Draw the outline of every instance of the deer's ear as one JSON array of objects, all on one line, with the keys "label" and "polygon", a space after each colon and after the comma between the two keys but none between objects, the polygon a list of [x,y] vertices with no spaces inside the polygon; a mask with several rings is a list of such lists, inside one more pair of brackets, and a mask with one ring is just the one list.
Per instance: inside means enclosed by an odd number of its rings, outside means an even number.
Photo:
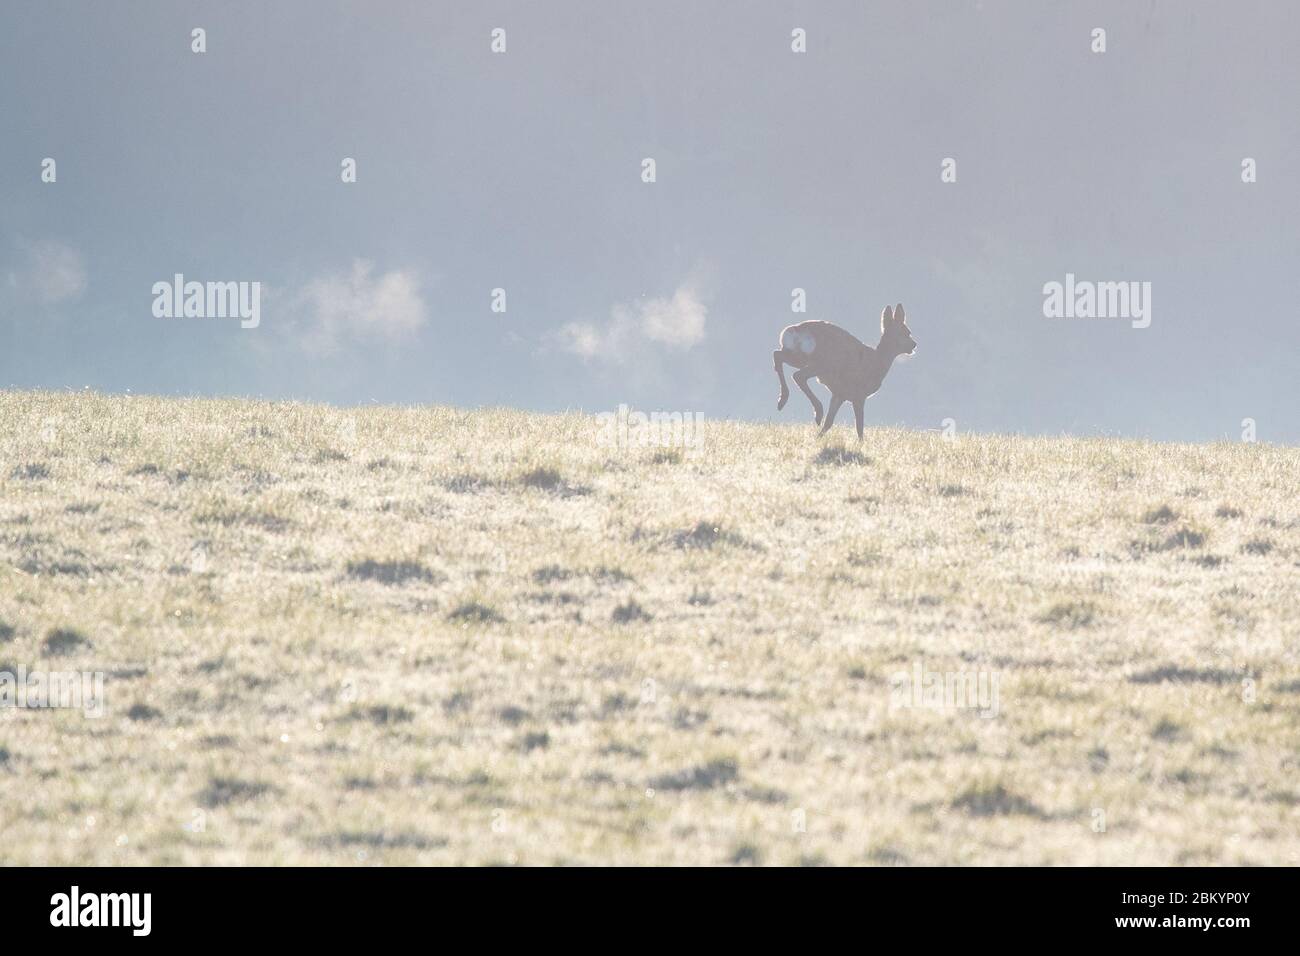
[{"label": "deer's ear", "polygon": [[897,322],[902,323],[905,318],[903,306],[900,302],[894,310],[894,320]]},{"label": "deer's ear", "polygon": [[883,310],[881,316],[881,328],[883,333],[888,324],[893,321],[893,314],[890,307],[886,306]]}]

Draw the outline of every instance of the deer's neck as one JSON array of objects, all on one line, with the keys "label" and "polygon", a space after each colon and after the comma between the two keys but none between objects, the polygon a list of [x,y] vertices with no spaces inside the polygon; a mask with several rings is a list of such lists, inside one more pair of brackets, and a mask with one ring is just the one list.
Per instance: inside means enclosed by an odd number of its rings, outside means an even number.
[{"label": "deer's neck", "polygon": [[888,372],[894,360],[901,352],[893,349],[885,343],[883,334],[881,339],[875,349],[876,362],[879,370],[879,374],[882,379]]}]

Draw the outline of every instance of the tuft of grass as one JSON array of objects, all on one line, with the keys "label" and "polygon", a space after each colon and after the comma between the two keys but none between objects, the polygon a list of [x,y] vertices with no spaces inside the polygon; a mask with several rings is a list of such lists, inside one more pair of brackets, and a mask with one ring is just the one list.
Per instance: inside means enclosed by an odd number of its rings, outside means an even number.
[{"label": "tuft of grass", "polygon": [[900,849],[892,845],[883,845],[871,849],[868,854],[868,858],[871,863],[882,866],[907,866],[910,862],[908,856]]},{"label": "tuft of grass", "polygon": [[693,730],[705,724],[708,720],[708,712],[682,707],[673,712],[672,725],[679,730]]},{"label": "tuft of grass", "polygon": [[234,777],[214,776],[198,795],[198,804],[209,809],[217,809],[234,803],[254,800],[277,791],[272,786],[263,782],[246,780]]},{"label": "tuft of grass", "polygon": [[346,571],[348,576],[356,579],[374,581],[388,585],[401,585],[414,581],[424,583],[435,583],[435,577],[432,571],[419,562],[410,560],[376,560],[368,558],[347,562]]},{"label": "tuft of grass", "polygon": [[631,698],[620,692],[605,696],[601,706],[601,715],[606,716],[627,711],[633,708],[634,704]]},{"label": "tuft of grass", "polygon": [[546,467],[536,467],[524,473],[520,478],[520,483],[525,487],[548,491],[555,491],[563,487],[563,478],[557,469]]},{"label": "tuft of grass", "polygon": [[1274,546],[1272,542],[1266,539],[1255,538],[1246,542],[1242,547],[1243,553],[1263,556],[1268,554],[1273,550]]},{"label": "tuft of grass", "polygon": [[1152,728],[1151,735],[1154,739],[1170,742],[1182,739],[1185,735],[1185,730],[1180,724],[1167,718],[1163,718]]},{"label": "tuft of grass", "polygon": [[498,710],[498,717],[507,724],[513,726],[518,725],[530,717],[530,713],[526,710],[517,706],[509,705]]},{"label": "tuft of grass", "polygon": [[638,621],[650,621],[653,617],[641,607],[635,600],[630,599],[615,608],[612,614],[612,620],[616,623],[622,624]]},{"label": "tuft of grass", "polygon": [[536,467],[526,472],[520,476],[519,483],[524,487],[558,495],[565,498],[586,496],[592,492],[588,486],[568,484],[561,474],[557,469],[549,467]]},{"label": "tuft of grass", "polygon": [[715,603],[711,594],[706,590],[702,590],[697,587],[693,587],[691,593],[687,599],[687,603],[692,606],[701,607],[711,606]]},{"label": "tuft of grass", "polygon": [[868,457],[855,450],[840,446],[829,446],[821,449],[813,458],[815,464],[825,466],[861,466],[869,463]]},{"label": "tuft of grass", "polygon": [[391,832],[384,830],[342,830],[317,838],[312,838],[311,842],[324,848],[349,850],[360,847],[372,851],[406,850],[421,851],[445,847],[449,841],[444,837],[429,837],[416,831],[406,830]]},{"label": "tuft of grass", "polygon": [[36,575],[66,576],[77,578],[86,578],[99,571],[110,570],[107,568],[93,567],[81,561],[42,557],[30,558],[20,562],[19,567],[24,573]]},{"label": "tuft of grass", "polygon": [[1021,815],[1041,818],[1045,816],[1044,812],[1030,800],[1008,789],[1002,783],[985,783],[969,786],[953,800],[953,807],[978,817]]},{"label": "tuft of grass", "polygon": [[519,743],[519,749],[526,753],[530,752],[537,749],[546,749],[550,744],[550,737],[548,733],[544,732],[532,732],[525,734]]},{"label": "tuft of grass", "polygon": [[1067,601],[1057,603],[1048,608],[1039,618],[1040,622],[1069,629],[1077,629],[1089,627],[1097,620],[1099,613],[1096,605],[1088,601]]},{"label": "tuft of grass", "polygon": [[743,843],[734,850],[730,857],[730,862],[734,865],[760,865],[763,858],[762,850],[756,845],[752,843]]},{"label": "tuft of grass", "polygon": [[43,463],[28,463],[16,466],[10,471],[10,477],[17,480],[42,480],[49,479],[51,475],[49,468]]},{"label": "tuft of grass", "polygon": [[558,581],[565,581],[570,579],[574,576],[574,572],[555,564],[549,564],[535,570],[532,574],[532,580],[539,585],[549,584]]},{"label": "tuft of grass", "polygon": [[1143,516],[1142,521],[1147,524],[1167,524],[1177,520],[1178,514],[1167,505],[1162,505],[1158,508],[1148,510]]},{"label": "tuft of grass", "polygon": [[1110,762],[1110,754],[1107,748],[1099,746],[1089,751],[1087,755],[1090,769],[1095,773],[1099,773],[1106,769]]},{"label": "tuft of grass", "polygon": [[161,711],[147,704],[141,703],[135,703],[127,712],[127,718],[133,721],[147,721],[154,720],[161,717]]},{"label": "tuft of grass", "polygon": [[404,706],[381,704],[364,707],[354,707],[348,714],[349,720],[363,721],[382,726],[409,722],[414,719],[414,713]]},{"label": "tuft of grass", "polygon": [[884,555],[880,548],[873,545],[867,545],[855,549],[849,552],[846,557],[846,561],[850,566],[859,567],[871,567],[881,565]]},{"label": "tuft of grass", "polygon": [[680,549],[707,549],[712,548],[719,543],[739,543],[740,539],[736,536],[724,531],[719,523],[710,521],[700,521],[690,528],[673,535],[673,544]]},{"label": "tuft of grass", "polygon": [[720,527],[708,522],[699,522],[694,527],[675,536],[675,545],[680,548],[710,548],[722,538]]},{"label": "tuft of grass", "polygon": [[470,693],[462,691],[457,691],[448,697],[443,703],[443,710],[448,716],[467,713],[469,712],[472,706],[473,698]]},{"label": "tuft of grass", "polygon": [[1206,537],[1203,533],[1187,527],[1182,527],[1166,538],[1161,546],[1161,550],[1171,550],[1181,548],[1198,548],[1204,545]]},{"label": "tuft of grass", "polygon": [[449,613],[448,620],[463,624],[497,624],[505,622],[505,617],[494,608],[475,600],[471,600],[460,604]]},{"label": "tuft of grass", "polygon": [[42,643],[42,647],[47,655],[54,656],[65,656],[93,647],[91,641],[79,632],[71,629],[59,628],[50,631]]},{"label": "tuft of grass", "polygon": [[651,789],[667,791],[708,790],[735,782],[739,776],[739,766],[736,760],[731,758],[719,758],[700,765],[654,778],[650,783]]},{"label": "tuft of grass", "polygon": [[292,524],[288,519],[269,511],[240,506],[234,507],[227,507],[219,505],[196,513],[193,519],[199,524],[216,524],[223,527],[242,526],[256,528],[272,533],[280,534],[289,530]]},{"label": "tuft of grass", "polygon": [[1164,665],[1159,667],[1140,672],[1129,677],[1130,682],[1139,684],[1178,683],[1203,683],[1222,685],[1238,682],[1243,675],[1229,670],[1209,668],[1201,669],[1180,667],[1175,665]]},{"label": "tuft of grass", "polygon": [[466,474],[459,474],[446,479],[441,483],[448,491],[458,494],[466,494],[482,492],[495,487],[495,482],[480,475]]}]

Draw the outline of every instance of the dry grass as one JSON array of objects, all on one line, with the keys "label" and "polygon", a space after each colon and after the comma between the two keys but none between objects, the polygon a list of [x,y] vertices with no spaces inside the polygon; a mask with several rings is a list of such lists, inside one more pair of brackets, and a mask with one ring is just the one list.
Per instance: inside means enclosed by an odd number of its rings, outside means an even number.
[{"label": "dry grass", "polygon": [[[700,452],[599,446],[594,418],[440,408],[339,410],[309,405],[0,392],[0,665],[106,671],[107,717],[92,720],[74,711],[0,709],[0,861],[11,863],[1020,863],[1057,864],[1300,863],[1300,622],[1300,452],[1245,444],[1187,445],[871,431],[860,447],[841,427],[827,444],[805,427],[707,424]],[[896,708],[890,677],[916,667],[994,675],[1000,683],[995,717],[964,708]]]}]

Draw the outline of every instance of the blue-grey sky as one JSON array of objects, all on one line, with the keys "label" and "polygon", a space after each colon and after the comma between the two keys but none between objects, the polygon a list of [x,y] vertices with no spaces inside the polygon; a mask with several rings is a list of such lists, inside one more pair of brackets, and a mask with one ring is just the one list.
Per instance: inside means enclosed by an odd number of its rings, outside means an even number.
[{"label": "blue-grey sky", "polygon": [[[801,424],[811,413],[799,395],[778,415],[771,353],[783,325],[808,318],[833,320],[874,345],[882,306],[903,301],[920,350],[894,369],[867,408],[869,423],[980,431],[1103,433],[1197,440],[1240,437],[1242,418],[1255,419],[1260,441],[1300,442],[1300,230],[1300,111],[1300,7],[1273,2],[816,2],[560,0],[552,2],[3,2],[0,6],[0,386],[309,399],[612,410],[620,405]],[[1151,326],[1139,330],[1124,319],[1046,319],[1042,286],[1070,273],[1082,280],[1151,282]],[[152,286],[180,272],[189,280],[262,282],[261,322],[154,317]],[[357,183],[340,181],[343,158],[356,158]],[[807,313],[791,313],[793,288],[806,289]],[[206,30],[206,53],[191,52],[193,28]],[[793,29],[806,30],[806,53],[791,51]],[[941,182],[943,159],[956,160],[956,182]],[[1244,158],[1256,160],[1257,182],[1242,182]],[[56,182],[41,181],[44,158],[56,160]],[[505,29],[506,52],[491,50],[493,28]],[[1093,52],[1093,28],[1105,28],[1106,52]],[[506,312],[491,311],[495,288],[505,288]],[[642,182],[645,157],[655,159],[655,182]]]}]

